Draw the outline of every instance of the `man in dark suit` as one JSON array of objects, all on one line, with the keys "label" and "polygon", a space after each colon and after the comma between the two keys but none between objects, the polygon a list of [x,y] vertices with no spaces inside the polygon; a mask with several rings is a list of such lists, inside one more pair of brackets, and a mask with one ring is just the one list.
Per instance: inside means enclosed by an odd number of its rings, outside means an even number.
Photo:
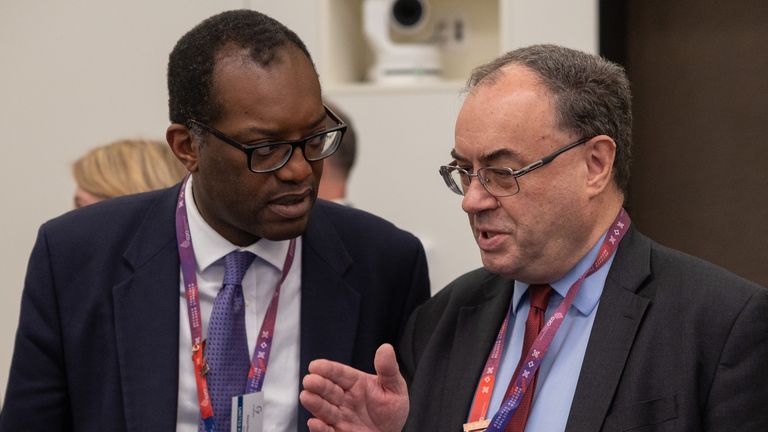
[{"label": "man in dark suit", "polygon": [[473,71],[467,96],[457,120],[453,161],[439,170],[448,186],[461,196],[485,267],[460,277],[413,313],[398,352],[403,379],[390,346],[381,347],[375,360],[377,375],[364,374],[350,367],[322,360],[311,363],[300,400],[317,418],[310,420],[310,431],[339,430],[479,431],[576,432],[621,431],[768,431],[768,413],[763,406],[768,397],[768,291],[711,264],[658,245],[637,231],[622,208],[629,176],[631,117],[629,84],[622,68],[598,57],[550,44],[517,49]]},{"label": "man in dark suit", "polygon": [[[209,18],[186,34],[171,52],[168,70],[170,117],[166,140],[190,173],[184,183],[169,189],[114,199],[60,216],[42,226],[30,259],[8,387],[0,423],[0,431],[170,431],[229,430],[230,401],[240,396],[250,404],[258,394],[261,430],[277,431],[306,430],[309,414],[298,406],[299,381],[313,358],[326,357],[373,372],[373,354],[381,343],[397,341],[412,310],[430,295],[424,251],[415,237],[365,212],[315,200],[324,159],[337,149],[346,126],[323,104],[317,74],[305,46],[295,34],[276,21],[255,11],[230,11]],[[231,375],[238,390],[230,394]],[[207,343],[195,339],[198,331]]]}]

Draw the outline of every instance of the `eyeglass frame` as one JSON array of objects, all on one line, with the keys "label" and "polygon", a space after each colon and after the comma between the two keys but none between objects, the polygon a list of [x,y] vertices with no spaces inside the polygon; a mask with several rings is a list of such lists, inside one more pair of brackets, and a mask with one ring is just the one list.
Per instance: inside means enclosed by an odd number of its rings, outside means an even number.
[{"label": "eyeglass frame", "polygon": [[[245,153],[247,157],[247,165],[249,170],[254,173],[260,174],[274,172],[284,167],[291,158],[297,146],[302,148],[302,154],[306,161],[311,162],[317,162],[333,155],[339,148],[344,135],[349,127],[329,107],[323,104],[326,114],[338,125],[296,140],[270,141],[252,145],[246,145],[234,139],[217,129],[204,123],[192,118],[188,119],[188,123],[198,126],[207,132],[210,133],[225,143]],[[292,145],[285,160],[276,167],[266,170],[254,170],[251,163],[253,154],[257,149],[277,145]],[[306,143],[319,136],[331,133],[338,131],[342,132],[337,139],[336,148],[329,154],[316,159],[312,159],[308,158],[305,150]]]},{"label": "eyeglass frame", "polygon": [[[470,185],[472,177],[477,177],[480,183],[489,194],[495,197],[507,197],[516,195],[520,190],[520,186],[517,180],[518,178],[550,163],[560,155],[572,149],[589,141],[595,137],[583,137],[578,140],[564,146],[550,154],[518,170],[507,167],[499,167],[491,166],[480,168],[474,173],[457,166],[457,161],[451,162],[447,165],[440,166],[439,173],[445,182],[449,189],[459,195],[464,196],[465,194],[461,187],[455,182],[451,176],[450,172],[455,170],[462,174],[467,176]],[[498,195],[490,191],[484,178],[482,172],[489,169],[507,171],[513,176],[518,191],[508,195]]]}]

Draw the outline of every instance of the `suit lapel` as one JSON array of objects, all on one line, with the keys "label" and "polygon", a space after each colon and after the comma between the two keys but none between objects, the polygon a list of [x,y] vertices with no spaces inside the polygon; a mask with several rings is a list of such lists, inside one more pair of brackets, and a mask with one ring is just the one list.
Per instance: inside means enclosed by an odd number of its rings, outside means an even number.
[{"label": "suit lapel", "polygon": [[[306,375],[309,362],[319,358],[329,359],[346,364],[351,364],[358,320],[360,301],[360,294],[356,291],[343,279],[343,275],[352,264],[352,259],[319,203],[317,203],[303,238],[302,255],[301,300],[300,377]],[[301,406],[298,423],[301,430],[306,430],[306,422],[309,418],[309,413]]]},{"label": "suit lapel", "polygon": [[178,389],[179,310],[179,261],[175,243],[174,210],[178,186],[165,191],[150,209],[124,256],[133,272],[131,276],[113,288],[116,340],[120,365],[127,430],[135,432],[146,430],[175,430],[176,424]]},{"label": "suit lapel", "polygon": [[595,432],[600,431],[620,380],[630,351],[641,322],[650,301],[636,294],[637,289],[650,274],[650,241],[639,233],[632,227],[620,244],[602,294],[588,344],[566,427],[566,432]]},{"label": "suit lapel", "polygon": [[453,430],[456,424],[465,424],[481,373],[509,307],[513,290],[513,282],[499,277],[493,277],[475,291],[484,295],[479,302],[459,308],[455,336],[448,358],[449,363],[444,387],[442,408],[441,427],[437,430]]}]

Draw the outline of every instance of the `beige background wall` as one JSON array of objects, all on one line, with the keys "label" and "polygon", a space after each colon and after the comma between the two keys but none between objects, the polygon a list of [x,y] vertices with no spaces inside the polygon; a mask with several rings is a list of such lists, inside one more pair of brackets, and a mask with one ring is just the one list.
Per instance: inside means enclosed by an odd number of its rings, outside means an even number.
[{"label": "beige background wall", "polygon": [[[211,0],[53,1],[4,0],[0,2],[0,179],[1,222],[0,263],[3,279],[0,307],[0,393],[4,395],[26,263],[40,223],[70,209],[74,185],[69,172],[70,163],[90,148],[123,137],[163,138],[167,122],[165,75],[167,55],[178,37],[204,18],[224,9],[247,7],[266,12],[295,30],[306,42],[322,73],[324,54],[320,44],[324,24],[317,19],[327,0]],[[458,202],[440,183],[436,166],[445,162],[452,143],[453,122],[460,103],[457,86],[448,86],[431,91],[354,91],[326,88],[327,93],[349,110],[361,129],[361,153],[351,192],[351,201],[386,217],[423,238],[428,245],[433,289],[438,289],[458,275],[479,265],[479,259]],[[519,0],[501,0],[503,49],[535,42],[555,42],[595,52],[597,44],[596,0],[553,0],[545,3]],[[398,128],[400,136],[410,137],[410,141],[387,135],[383,119],[407,119]]]}]

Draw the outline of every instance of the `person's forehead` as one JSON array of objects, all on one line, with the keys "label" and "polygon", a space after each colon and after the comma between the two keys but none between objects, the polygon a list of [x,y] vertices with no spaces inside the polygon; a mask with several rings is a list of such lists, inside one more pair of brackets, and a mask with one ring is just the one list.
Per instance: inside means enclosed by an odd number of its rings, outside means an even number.
[{"label": "person's forehead", "polygon": [[500,159],[513,160],[526,160],[529,155],[539,153],[543,142],[556,131],[556,121],[552,96],[529,69],[516,67],[506,70],[490,83],[484,83],[473,89],[465,100],[456,123],[456,134],[455,153],[465,158],[479,161]]},{"label": "person's forehead", "polygon": [[227,57],[222,57],[214,68],[213,87],[213,96],[220,108],[221,117],[220,122],[235,121],[257,121],[261,127],[278,131],[287,126],[283,123],[289,120],[293,129],[296,121],[309,128],[324,118],[325,113],[323,108],[319,82],[311,62],[299,49],[282,51],[269,65],[263,66],[241,56],[239,52]]},{"label": "person's forehead", "polygon": [[219,51],[212,71],[213,89],[214,95],[230,88],[233,81],[240,80],[246,81],[246,85],[250,88],[270,90],[278,89],[289,90],[294,87],[303,91],[312,90],[319,94],[319,80],[315,68],[311,61],[301,50],[290,44],[286,44],[280,47],[274,48],[268,63],[263,63],[255,61],[247,49],[240,47],[229,47]]},{"label": "person's forehead", "polygon": [[482,110],[486,115],[491,114],[493,119],[498,114],[524,116],[528,115],[539,114],[543,111],[553,115],[553,96],[536,72],[526,67],[517,65],[509,65],[504,67],[494,75],[493,79],[484,80],[471,90],[465,99],[462,110]]}]

